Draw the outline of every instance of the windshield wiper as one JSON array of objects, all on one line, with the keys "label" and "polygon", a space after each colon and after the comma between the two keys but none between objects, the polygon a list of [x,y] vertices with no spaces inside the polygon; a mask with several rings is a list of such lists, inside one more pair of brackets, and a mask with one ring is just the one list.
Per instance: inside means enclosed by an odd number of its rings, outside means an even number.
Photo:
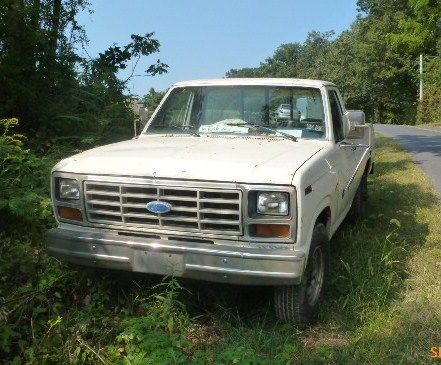
[{"label": "windshield wiper", "polygon": [[[191,126],[187,125],[174,124],[166,125],[162,124],[164,125],[161,125],[155,126],[155,131],[161,132],[161,128],[167,130],[163,133],[173,136],[175,134],[188,134],[192,136],[201,137],[197,130],[193,129],[190,129]],[[145,133],[148,134],[149,130],[148,128]],[[172,130],[175,129],[175,131]]]},{"label": "windshield wiper", "polygon": [[287,139],[297,142],[297,138],[287,133],[282,132],[274,128],[267,127],[263,125],[251,123],[243,122],[245,123],[227,123],[226,125],[232,126],[243,127],[251,127],[255,128],[259,130],[266,131],[274,132],[279,134]]},{"label": "windshield wiper", "polygon": [[198,132],[194,131],[189,131],[175,132],[169,131],[171,132],[166,132],[162,133],[165,134],[167,136],[172,136],[186,134],[184,135],[189,135],[197,137],[201,137],[201,136]]}]

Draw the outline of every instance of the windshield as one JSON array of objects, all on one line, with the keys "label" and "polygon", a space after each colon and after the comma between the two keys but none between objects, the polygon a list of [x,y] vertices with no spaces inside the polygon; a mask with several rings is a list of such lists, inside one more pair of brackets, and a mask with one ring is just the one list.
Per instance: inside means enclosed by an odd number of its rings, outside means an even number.
[{"label": "windshield", "polygon": [[[199,135],[204,134],[232,134],[249,135],[270,134],[280,132],[299,138],[308,138],[317,139],[324,138],[326,133],[323,104],[320,90],[316,88],[289,87],[247,86],[221,86],[205,87],[185,87],[173,89],[160,109],[148,127],[146,134],[165,134],[190,133]],[[265,126],[269,128],[257,128],[253,125]],[[250,123],[246,128],[239,124]]]}]

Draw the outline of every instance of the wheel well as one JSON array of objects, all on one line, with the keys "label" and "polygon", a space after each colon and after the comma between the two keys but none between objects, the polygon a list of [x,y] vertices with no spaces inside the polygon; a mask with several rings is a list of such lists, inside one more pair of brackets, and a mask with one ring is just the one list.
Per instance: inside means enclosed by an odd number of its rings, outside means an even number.
[{"label": "wheel well", "polygon": [[329,228],[331,220],[331,210],[329,206],[325,208],[324,208],[317,218],[316,221],[316,223],[320,223],[324,224],[327,230],[329,230]]}]

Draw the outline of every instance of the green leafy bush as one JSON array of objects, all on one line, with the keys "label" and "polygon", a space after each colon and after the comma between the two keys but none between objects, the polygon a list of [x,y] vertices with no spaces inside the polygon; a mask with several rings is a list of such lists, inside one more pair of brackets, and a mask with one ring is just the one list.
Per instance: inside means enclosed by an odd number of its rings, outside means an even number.
[{"label": "green leafy bush", "polygon": [[44,226],[52,221],[51,203],[49,197],[49,174],[53,161],[48,157],[38,157],[29,150],[24,147],[26,137],[13,131],[18,124],[18,120],[14,118],[9,119],[0,119],[0,185],[2,186],[0,198],[0,211],[4,221],[0,223],[2,225],[17,223],[19,225],[24,223],[36,226],[40,222]]},{"label": "green leafy bush", "polygon": [[418,123],[441,123],[441,56],[426,61],[426,69],[423,82],[424,83],[423,94],[423,99],[418,106]]},{"label": "green leafy bush", "polygon": [[124,321],[124,330],[117,337],[123,356],[129,363],[136,364],[181,364],[188,363],[188,358],[191,353],[191,349],[192,345],[187,336],[188,329],[192,323],[185,309],[185,307],[177,298],[182,288],[176,280],[172,279],[161,284],[156,287],[162,289],[160,293],[156,294],[144,299],[138,299],[140,315]]}]

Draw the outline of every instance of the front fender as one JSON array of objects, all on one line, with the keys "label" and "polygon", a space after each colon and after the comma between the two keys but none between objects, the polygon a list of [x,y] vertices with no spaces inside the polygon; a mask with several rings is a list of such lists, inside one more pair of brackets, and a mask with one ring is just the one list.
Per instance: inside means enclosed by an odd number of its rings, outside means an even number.
[{"label": "front fender", "polygon": [[[327,208],[329,208],[331,213],[330,219],[332,219],[332,203],[331,196],[327,195],[320,201],[310,218],[307,222],[303,222],[303,229],[305,233],[302,240],[302,244],[300,250],[305,253],[306,257],[307,258],[315,225],[317,219],[323,211]],[[330,235],[330,224],[328,224],[326,228],[327,228],[328,238]]]}]

